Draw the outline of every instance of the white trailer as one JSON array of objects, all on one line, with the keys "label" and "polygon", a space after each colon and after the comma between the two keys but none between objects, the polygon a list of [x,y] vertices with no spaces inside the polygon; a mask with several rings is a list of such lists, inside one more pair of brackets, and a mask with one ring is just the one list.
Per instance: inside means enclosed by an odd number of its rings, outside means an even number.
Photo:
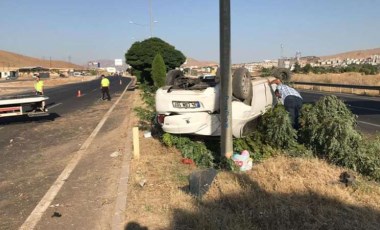
[{"label": "white trailer", "polygon": [[17,116],[26,115],[30,117],[44,116],[48,116],[49,114],[46,109],[42,107],[45,101],[49,99],[48,97],[41,95],[17,95],[15,96],[8,96],[0,97],[0,118],[3,117]]}]

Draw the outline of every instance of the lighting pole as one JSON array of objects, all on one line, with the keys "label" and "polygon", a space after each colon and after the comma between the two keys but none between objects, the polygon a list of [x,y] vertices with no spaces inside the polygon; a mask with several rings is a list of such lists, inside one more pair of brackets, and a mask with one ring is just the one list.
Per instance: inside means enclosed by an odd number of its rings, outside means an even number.
[{"label": "lighting pole", "polygon": [[232,132],[232,88],[231,65],[231,25],[230,4],[230,0],[219,0],[220,15],[220,63],[221,85],[220,109],[221,111],[221,155],[227,158],[231,157],[233,153]]},{"label": "lighting pole", "polygon": [[143,27],[148,27],[149,25],[150,29],[150,37],[154,36],[153,35],[153,23],[158,23],[158,21],[154,20],[155,21],[151,21],[150,24],[143,24],[137,23],[133,21],[129,21],[130,24],[132,24]]},{"label": "lighting pole", "polygon": [[152,28],[152,4],[151,0],[149,0],[149,9],[150,23],[150,38],[152,38],[152,33],[153,35]]}]

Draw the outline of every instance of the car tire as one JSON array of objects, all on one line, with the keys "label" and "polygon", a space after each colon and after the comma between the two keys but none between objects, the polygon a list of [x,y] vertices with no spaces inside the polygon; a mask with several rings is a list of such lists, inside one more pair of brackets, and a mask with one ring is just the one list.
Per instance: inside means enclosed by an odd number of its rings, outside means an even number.
[{"label": "car tire", "polygon": [[272,74],[274,77],[279,79],[284,82],[287,82],[291,80],[291,73],[289,69],[283,68],[276,68],[273,72]]},{"label": "car tire", "polygon": [[250,104],[252,93],[251,76],[249,72],[246,68],[237,68],[233,74],[232,81],[232,92],[235,97],[243,101],[247,104]]},{"label": "car tire", "polygon": [[217,70],[215,76],[215,82],[218,83],[220,82],[221,76],[220,72],[220,68],[217,68]]},{"label": "car tire", "polygon": [[183,72],[180,70],[171,70],[167,73],[166,78],[165,85],[174,85],[174,83],[175,79],[176,79],[183,76]]}]

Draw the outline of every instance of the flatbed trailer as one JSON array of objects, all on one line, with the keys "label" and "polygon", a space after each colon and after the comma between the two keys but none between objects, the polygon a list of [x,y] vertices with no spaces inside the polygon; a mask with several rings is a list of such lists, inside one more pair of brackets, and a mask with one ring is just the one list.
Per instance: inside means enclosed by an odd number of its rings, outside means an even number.
[{"label": "flatbed trailer", "polygon": [[0,97],[0,118],[2,117],[19,116],[26,115],[30,117],[44,116],[48,116],[49,114],[46,109],[41,106],[43,102],[49,99],[47,96],[30,94],[23,95],[18,95],[6,96]]}]

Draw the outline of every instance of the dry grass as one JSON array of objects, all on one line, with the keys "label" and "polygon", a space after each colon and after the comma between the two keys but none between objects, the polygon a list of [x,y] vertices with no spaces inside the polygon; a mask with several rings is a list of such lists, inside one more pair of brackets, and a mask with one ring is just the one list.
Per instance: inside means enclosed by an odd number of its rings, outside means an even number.
[{"label": "dry grass", "polygon": [[[346,187],[339,182],[339,176],[343,169],[328,164],[318,159],[304,159],[280,157],[270,159],[260,164],[255,165],[253,170],[247,173],[220,172],[207,194],[200,200],[188,194],[188,187],[187,177],[194,168],[179,163],[181,158],[176,150],[163,147],[158,141],[152,138],[144,138],[141,134],[140,139],[142,155],[140,161],[133,161],[131,165],[126,217],[128,223],[134,223],[150,229],[377,229],[380,223],[380,188],[378,184],[368,182],[361,177],[357,177],[357,183],[351,187]],[[142,188],[139,183],[145,179],[147,183]]]},{"label": "dry grass", "polygon": [[[292,78],[293,81],[306,82],[312,82],[334,84],[340,84],[357,85],[380,86],[380,74],[376,75],[363,75],[359,73],[344,73],[340,74],[294,74]],[[324,91],[336,92],[358,94],[363,95],[367,95],[378,96],[380,91],[376,90],[371,90],[353,89],[337,88],[331,87],[309,86],[296,85],[296,88],[301,89],[315,90]]]}]

